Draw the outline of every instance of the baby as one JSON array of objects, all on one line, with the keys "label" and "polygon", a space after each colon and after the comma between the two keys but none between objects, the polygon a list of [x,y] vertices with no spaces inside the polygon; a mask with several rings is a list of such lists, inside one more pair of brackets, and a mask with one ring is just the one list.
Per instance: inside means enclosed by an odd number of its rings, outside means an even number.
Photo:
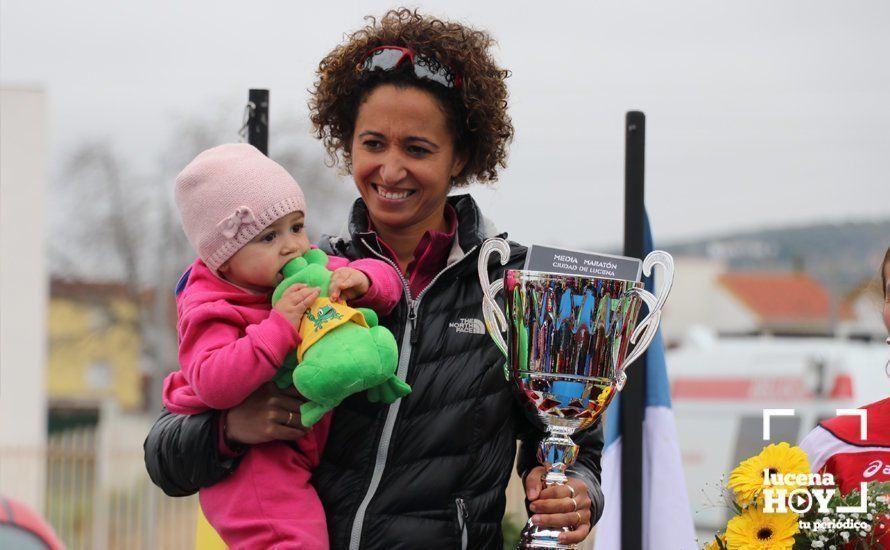
[{"label": "baby", "polygon": [[[200,153],[177,177],[175,196],[185,233],[199,257],[179,282],[177,302],[180,370],[169,375],[164,383],[164,403],[172,413],[197,414],[209,409],[231,409],[276,375],[286,356],[300,344],[299,328],[304,313],[319,295],[319,289],[296,284],[288,288],[272,308],[271,297],[286,263],[311,249],[304,228],[307,209],[299,184],[280,166],[249,144],[225,144]],[[231,548],[269,548],[274,547],[329,548],[322,503],[309,482],[313,468],[317,467],[330,425],[329,413],[298,441],[276,441],[251,447],[232,476],[198,493],[205,516]],[[346,299],[386,316],[400,300],[403,283],[394,268],[381,261],[365,259],[352,262],[331,256],[327,267],[334,271],[328,291],[332,301]],[[298,418],[282,410],[281,424],[294,427]]]}]

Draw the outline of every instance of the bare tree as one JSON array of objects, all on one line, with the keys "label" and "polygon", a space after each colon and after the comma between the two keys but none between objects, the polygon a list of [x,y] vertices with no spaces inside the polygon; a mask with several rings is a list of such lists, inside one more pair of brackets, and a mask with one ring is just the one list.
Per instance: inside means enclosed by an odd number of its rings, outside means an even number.
[{"label": "bare tree", "polygon": [[357,195],[351,179],[337,172],[337,168],[326,166],[324,149],[310,132],[308,123],[302,122],[292,118],[286,118],[277,123],[273,128],[275,132],[270,148],[270,156],[278,162],[294,176],[300,185],[307,201],[307,230],[311,241],[316,242],[322,234],[338,234],[345,225],[349,210]]},{"label": "bare tree", "polygon": [[[123,298],[137,305],[137,314],[133,318],[117,315],[116,308],[108,308],[110,327],[128,323],[139,336],[139,363],[149,380],[157,380],[165,372],[176,366],[175,340],[172,284],[160,284],[181,260],[182,253],[155,253],[158,244],[172,233],[170,210],[166,207],[160,186],[148,184],[145,179],[133,175],[110,145],[102,142],[90,142],[79,147],[71,156],[66,165],[64,186],[58,195],[63,201],[55,220],[50,243],[51,268],[55,278],[118,283],[126,290]],[[160,392],[152,388],[148,405],[155,406],[160,403]]]}]

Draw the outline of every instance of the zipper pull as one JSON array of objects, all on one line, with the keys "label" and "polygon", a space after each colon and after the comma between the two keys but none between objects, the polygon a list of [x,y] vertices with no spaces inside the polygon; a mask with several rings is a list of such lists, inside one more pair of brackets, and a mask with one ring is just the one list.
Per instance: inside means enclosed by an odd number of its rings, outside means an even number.
[{"label": "zipper pull", "polygon": [[463,498],[457,498],[456,500],[459,511],[464,520],[468,519],[468,511]]},{"label": "zipper pull", "polygon": [[410,340],[412,345],[417,343],[418,333],[416,324],[417,316],[417,300],[411,300],[409,304],[409,308],[408,317],[410,323],[411,329],[411,336]]},{"label": "zipper pull", "polygon": [[468,548],[468,532],[467,528],[468,512],[466,505],[463,498],[459,497],[455,499],[458,516],[458,522],[460,530],[461,542],[461,550],[464,550]]}]

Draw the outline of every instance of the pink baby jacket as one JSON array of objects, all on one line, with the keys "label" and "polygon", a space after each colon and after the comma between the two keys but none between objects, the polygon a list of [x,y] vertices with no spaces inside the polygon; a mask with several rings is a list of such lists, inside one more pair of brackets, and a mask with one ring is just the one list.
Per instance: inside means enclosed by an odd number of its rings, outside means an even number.
[{"label": "pink baby jacket", "polygon": [[[300,336],[291,324],[271,306],[271,294],[252,294],[214,275],[203,261],[198,259],[191,266],[187,282],[177,298],[179,353],[180,370],[169,374],[164,382],[163,397],[166,408],[176,414],[197,414],[210,409],[225,410],[238,405],[261,385],[273,378],[288,353],[300,344]],[[362,271],[371,281],[369,292],[349,305],[373,309],[381,315],[387,315],[400,300],[402,292],[401,276],[390,266],[378,260],[364,259],[352,261],[330,255],[327,267],[332,270],[347,266]]]}]

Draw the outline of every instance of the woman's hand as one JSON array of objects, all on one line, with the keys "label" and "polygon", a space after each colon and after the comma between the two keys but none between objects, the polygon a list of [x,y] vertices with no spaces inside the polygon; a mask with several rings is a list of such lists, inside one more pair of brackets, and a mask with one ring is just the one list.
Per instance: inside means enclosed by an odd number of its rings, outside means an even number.
[{"label": "woman's hand", "polygon": [[546,487],[543,481],[546,471],[544,467],[539,466],[532,469],[526,477],[525,484],[526,497],[530,502],[530,508],[533,513],[532,522],[537,525],[561,528],[567,526],[570,530],[559,534],[559,542],[569,544],[581,543],[590,532],[591,504],[585,483],[581,480],[569,477],[566,485]]},{"label": "woman's hand", "polygon": [[268,382],[259,388],[241,403],[227,412],[225,436],[227,441],[245,445],[258,444],[276,440],[295,440],[305,435],[309,431],[301,424],[299,408],[304,401],[295,388],[291,387],[281,391],[273,382]]}]

